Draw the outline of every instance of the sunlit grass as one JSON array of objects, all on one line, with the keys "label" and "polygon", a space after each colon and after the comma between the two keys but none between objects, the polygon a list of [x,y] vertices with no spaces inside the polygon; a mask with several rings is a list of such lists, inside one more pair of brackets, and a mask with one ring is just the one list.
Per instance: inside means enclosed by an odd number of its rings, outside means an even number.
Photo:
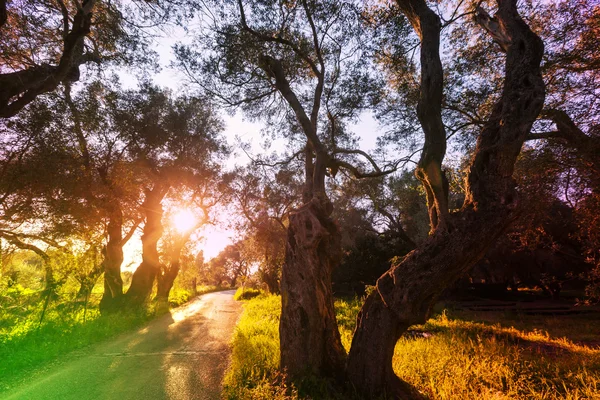
[{"label": "sunlit grass", "polygon": [[136,328],[151,318],[151,313],[119,314],[101,317],[96,305],[85,311],[82,307],[72,306],[50,309],[40,325],[39,316],[41,312],[41,304],[27,310],[30,312],[15,318],[13,313],[2,312],[0,316],[0,370],[0,391],[8,389],[12,383],[16,381],[30,370],[39,366],[43,363],[118,334]]},{"label": "sunlit grass", "polygon": [[[134,329],[144,324],[156,315],[151,303],[148,308],[133,313],[127,312],[101,317],[98,307],[101,292],[95,291],[87,308],[83,304],[59,299],[52,300],[41,324],[40,319],[44,302],[40,296],[40,292],[18,287],[10,290],[16,293],[4,293],[6,301],[0,304],[0,392],[8,389],[33,370],[50,361],[74,351]],[[168,300],[173,308],[186,302],[192,297],[192,291],[175,286]],[[214,286],[197,286],[197,295],[221,290]],[[7,301],[14,298],[13,302]]]},{"label": "sunlit grass", "polygon": [[224,390],[223,397],[229,399],[258,399],[263,400],[297,398],[296,392],[293,388],[287,389],[277,371],[279,364],[279,343],[278,328],[281,305],[280,296],[270,295],[261,295],[243,303],[244,311],[236,327],[232,344],[232,363],[229,370],[224,379]]},{"label": "sunlit grass", "polygon": [[234,299],[238,301],[243,300],[248,300],[253,298],[256,297],[261,294],[261,291],[257,289],[239,287],[236,291],[235,296],[234,294]]},{"label": "sunlit grass", "polygon": [[[467,313],[461,313],[460,319],[444,312],[431,319],[425,324],[411,328],[433,334],[427,338],[402,338],[397,344],[394,357],[394,369],[401,378],[411,383],[431,399],[600,399],[600,349],[580,345],[568,339],[550,336],[545,329],[545,324],[557,318],[562,319],[563,333],[570,322],[574,338],[583,334],[578,331],[577,322],[582,316],[542,317],[531,318],[536,325],[527,325],[524,318],[519,329],[505,323],[490,323],[469,321]],[[231,368],[226,376],[224,397],[228,399],[246,399],[325,398],[321,393],[310,393],[310,387],[299,390],[283,386],[281,377],[277,371],[279,353],[278,325],[280,309],[280,297],[262,295],[258,298],[247,301],[233,340],[233,359]],[[361,300],[336,300],[336,310],[343,344],[348,351]],[[336,398],[353,398],[352,394],[343,394]]]}]

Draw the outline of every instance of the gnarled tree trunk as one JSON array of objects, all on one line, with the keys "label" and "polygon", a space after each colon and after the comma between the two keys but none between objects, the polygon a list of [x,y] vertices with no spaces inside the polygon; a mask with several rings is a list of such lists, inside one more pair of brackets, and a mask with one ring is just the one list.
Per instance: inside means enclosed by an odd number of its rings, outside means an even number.
[{"label": "gnarled tree trunk", "polygon": [[169,293],[173,286],[174,281],[179,274],[181,262],[180,263],[181,253],[192,232],[190,231],[176,238],[175,242],[169,252],[168,257],[169,261],[168,265],[163,265],[161,270],[157,277],[157,288],[156,301],[164,303],[168,302]]},{"label": "gnarled tree trunk", "polygon": [[281,365],[292,378],[312,374],[328,376],[339,376],[343,374],[344,352],[336,322],[331,285],[331,276],[334,268],[339,262],[341,254],[339,230],[326,211],[317,201],[313,200],[296,211],[290,213],[285,263],[282,270],[281,286],[282,298],[282,310],[280,326]]},{"label": "gnarled tree trunk", "polygon": [[142,205],[146,218],[142,239],[142,262],[133,274],[131,285],[126,295],[128,306],[137,307],[148,301],[150,297],[155,279],[161,268],[158,250],[158,242],[162,236],[163,231],[162,220],[163,211],[161,201],[169,188],[158,185],[152,190],[147,190],[145,199]]},{"label": "gnarled tree trunk", "polygon": [[290,213],[285,260],[282,270],[281,286],[282,300],[282,312],[280,322],[280,366],[292,379],[314,374],[324,377],[342,378],[345,356],[335,316],[331,283],[331,273],[340,260],[340,232],[331,218],[332,206],[326,194],[325,185],[326,169],[332,165],[332,159],[317,134],[317,123],[319,107],[324,81],[324,66],[313,71],[319,77],[310,119],[289,84],[280,61],[264,54],[259,60],[259,65],[275,82],[275,86],[293,111],[307,139],[305,150],[305,183],[303,195],[304,206]]},{"label": "gnarled tree trunk", "polygon": [[99,306],[102,313],[117,311],[120,306],[123,294],[123,283],[121,275],[121,268],[124,258],[123,249],[124,243],[122,231],[123,225],[123,217],[121,208],[117,204],[110,212],[107,231],[108,235],[108,241],[104,250],[103,248],[104,259],[102,263],[102,268],[104,272],[104,292]]},{"label": "gnarled tree trunk", "polygon": [[[425,322],[442,291],[470,269],[484,254],[487,249],[515,218],[518,211],[518,197],[512,175],[516,158],[524,141],[541,109],[544,99],[544,85],[539,67],[543,52],[543,43],[528,27],[518,14],[515,0],[498,0],[499,10],[493,19],[480,10],[483,25],[501,45],[507,54],[503,92],[479,138],[468,176],[465,202],[460,212],[445,215],[445,220],[436,226],[431,236],[399,263],[386,272],[377,282],[377,290],[370,295],[360,313],[348,360],[347,370],[349,378],[358,391],[371,398],[384,394],[396,398],[418,398],[416,392],[394,374],[392,364],[394,346],[402,333],[411,325]],[[424,0],[398,0],[400,7],[407,15],[422,38],[422,52],[439,52],[438,48],[425,46],[425,31],[420,31],[414,21],[420,18],[419,12],[426,13]],[[422,92],[427,90],[427,76],[422,76]]]}]

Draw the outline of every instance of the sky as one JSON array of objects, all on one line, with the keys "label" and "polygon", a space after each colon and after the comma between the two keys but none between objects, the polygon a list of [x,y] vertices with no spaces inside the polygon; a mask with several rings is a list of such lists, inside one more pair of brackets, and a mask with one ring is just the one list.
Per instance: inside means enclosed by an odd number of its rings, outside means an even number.
[{"label": "sky", "polygon": [[[264,127],[263,123],[247,121],[241,113],[231,116],[224,112],[221,114],[225,124],[223,134],[227,142],[234,150],[232,155],[226,163],[226,168],[230,169],[237,165],[247,164],[250,160],[239,146],[239,140],[251,144],[251,153],[257,154],[264,151],[260,145],[263,141],[260,130]],[[152,76],[154,83],[160,86],[169,88],[176,94],[181,93],[190,87],[185,84],[185,76],[179,71],[171,67],[174,56],[172,48],[177,42],[187,43],[191,42],[182,28],[172,27],[155,38],[156,42],[154,49],[159,55],[160,72]],[[201,238],[195,246],[195,251],[202,250],[204,254],[205,260],[215,257],[220,251],[234,240],[236,233],[226,227],[227,221],[219,220],[215,224],[200,230],[194,235]],[[368,152],[375,149],[377,138],[382,133],[377,122],[370,113],[364,113],[356,124],[349,128],[360,137],[360,149]],[[133,237],[124,248],[125,255],[124,270],[135,270],[141,261],[141,243],[139,239],[140,233]],[[123,85],[127,88],[136,86],[137,82],[136,78],[123,70],[117,71]],[[280,153],[284,150],[285,144],[283,140],[275,140],[268,151],[276,151]]]}]

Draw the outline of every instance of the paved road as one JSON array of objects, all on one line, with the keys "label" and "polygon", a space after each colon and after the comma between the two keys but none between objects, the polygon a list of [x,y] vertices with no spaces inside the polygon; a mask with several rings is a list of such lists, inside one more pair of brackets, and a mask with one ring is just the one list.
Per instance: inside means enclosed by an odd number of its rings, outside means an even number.
[{"label": "paved road", "polygon": [[221,381],[229,360],[229,343],[240,309],[239,304],[233,300],[234,290],[204,295],[160,318],[139,330],[91,347],[63,363],[59,363],[9,392],[0,394],[0,398],[8,400],[160,400],[164,399],[173,400],[215,400],[220,398]]}]

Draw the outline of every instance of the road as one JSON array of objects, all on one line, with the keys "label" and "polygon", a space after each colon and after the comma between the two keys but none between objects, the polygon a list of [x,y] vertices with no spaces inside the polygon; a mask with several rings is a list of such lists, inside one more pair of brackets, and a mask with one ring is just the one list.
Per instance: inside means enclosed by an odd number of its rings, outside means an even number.
[{"label": "road", "polygon": [[204,295],[135,331],[96,345],[70,356],[67,361],[58,363],[15,388],[0,395],[1,400],[101,400],[116,399],[123,400],[192,400],[215,400],[220,398],[221,384],[224,372],[229,362],[229,344],[241,307],[233,298],[234,291],[223,291]]}]

